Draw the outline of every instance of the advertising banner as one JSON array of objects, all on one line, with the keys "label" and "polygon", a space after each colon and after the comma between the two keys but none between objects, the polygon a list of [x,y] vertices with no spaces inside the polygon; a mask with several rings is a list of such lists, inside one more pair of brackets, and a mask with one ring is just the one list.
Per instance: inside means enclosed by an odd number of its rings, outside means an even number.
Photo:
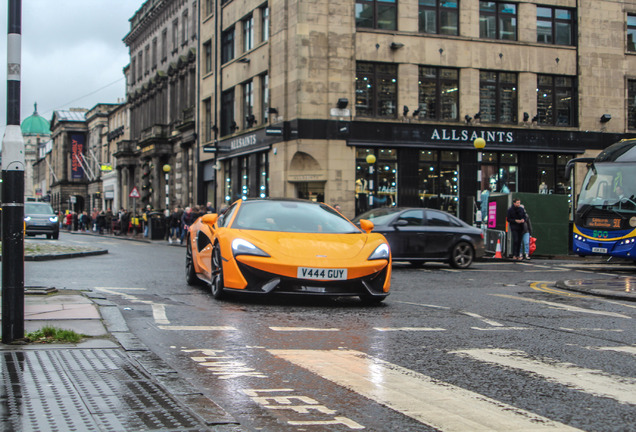
[{"label": "advertising banner", "polygon": [[70,134],[71,146],[71,180],[82,179],[84,176],[84,170],[80,161],[83,161],[84,156],[85,136],[82,134]]}]

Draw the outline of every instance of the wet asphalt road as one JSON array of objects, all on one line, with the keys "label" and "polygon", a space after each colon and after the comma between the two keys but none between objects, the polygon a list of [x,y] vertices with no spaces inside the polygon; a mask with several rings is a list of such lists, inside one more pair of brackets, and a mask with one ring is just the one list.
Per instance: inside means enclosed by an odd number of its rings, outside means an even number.
[{"label": "wet asphalt road", "polygon": [[634,266],[592,266],[579,262],[533,260],[527,263],[482,262],[463,272],[439,264],[415,268],[395,264],[392,295],[380,306],[367,307],[352,299],[333,300],[301,297],[270,298],[235,296],[226,301],[215,301],[204,287],[188,287],[184,278],[184,248],[62,233],[61,242],[98,245],[109,249],[109,254],[87,258],[25,263],[25,284],[100,291],[119,306],[132,332],[190,382],[229,412],[248,430],[287,431],[330,431],[353,430],[392,431],[475,430],[460,420],[451,419],[457,412],[462,419],[515,413],[505,424],[516,430],[529,424],[541,430],[542,425],[591,431],[636,430],[636,303],[593,297],[552,288],[556,280],[576,278],[599,278],[634,274]]}]

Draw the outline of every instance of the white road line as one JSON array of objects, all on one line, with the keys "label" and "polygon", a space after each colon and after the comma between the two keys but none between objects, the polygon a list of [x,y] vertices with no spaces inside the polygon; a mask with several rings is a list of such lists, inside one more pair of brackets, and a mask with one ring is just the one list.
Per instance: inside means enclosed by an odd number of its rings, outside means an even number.
[{"label": "white road line", "polygon": [[358,351],[342,350],[269,350],[272,354],[311,371],[328,380],[349,389],[425,424],[443,431],[455,432],[516,431],[576,431],[576,429],[549,419],[447,383],[435,380],[427,376],[375,358]]},{"label": "white road line", "polygon": [[170,322],[167,318],[166,312],[164,304],[160,304],[152,303],[153,317],[155,321],[155,323],[160,324],[166,324],[164,325],[170,324]]},{"label": "white road line", "polygon": [[384,328],[377,327],[372,328],[377,331],[383,332],[398,331],[445,331],[447,330],[443,328],[423,327],[382,327]]},{"label": "white road line", "polygon": [[611,312],[599,311],[566,305],[558,303],[551,302],[525,298],[516,296],[501,294],[490,294],[490,295],[517,300],[547,305],[553,308],[573,312],[585,313],[590,314],[607,316],[620,318],[631,319],[631,317],[622,314]]},{"label": "white road line", "polygon": [[178,331],[235,331],[236,329],[235,327],[227,326],[183,326],[173,325],[169,326],[165,325],[160,325],[158,326],[161,330]]},{"label": "white road line", "polygon": [[495,327],[503,327],[504,325],[493,320],[488,319],[481,316],[475,313],[470,312],[466,311],[461,311],[459,312],[463,314],[471,317],[476,318],[484,322],[485,323]]},{"label": "white road line", "polygon": [[301,327],[269,327],[271,330],[276,331],[282,332],[289,331],[310,331],[323,332],[321,331],[330,332],[337,332],[342,330],[338,328],[323,328]]},{"label": "white road line", "polygon": [[564,385],[568,387],[601,397],[608,397],[616,400],[621,403],[636,404],[636,379],[608,374],[603,371],[579,367],[570,363],[558,362],[547,358],[545,362],[530,358],[528,354],[522,351],[501,349],[470,349],[451,352],[458,355],[470,357],[480,361],[521,370],[539,375],[551,382]]},{"label": "white road line", "polygon": [[412,305],[425,307],[437,309],[449,310],[451,309],[450,307],[435,305],[425,304],[412,302],[400,301],[394,300],[393,303],[398,303]]},{"label": "white road line", "polygon": [[576,332],[585,331],[590,331],[611,332],[623,332],[623,330],[621,329],[614,329],[594,328],[577,328],[579,329],[570,328],[560,327],[561,330],[568,331]]},{"label": "white road line", "polygon": [[636,346],[619,346],[617,347],[587,347],[590,349],[602,351],[612,351],[626,353],[634,355],[636,355]]},{"label": "white road line", "polygon": [[526,330],[529,328],[525,327],[493,327],[485,328],[475,327],[471,327],[471,329],[481,331],[499,331],[520,330]]}]

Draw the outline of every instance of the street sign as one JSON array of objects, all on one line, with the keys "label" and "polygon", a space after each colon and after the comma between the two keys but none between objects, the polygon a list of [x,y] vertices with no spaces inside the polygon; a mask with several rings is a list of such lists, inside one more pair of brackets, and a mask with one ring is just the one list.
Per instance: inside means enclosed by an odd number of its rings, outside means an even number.
[{"label": "street sign", "polygon": [[140,195],[138,190],[136,186],[134,186],[129,195],[130,198],[140,198]]}]

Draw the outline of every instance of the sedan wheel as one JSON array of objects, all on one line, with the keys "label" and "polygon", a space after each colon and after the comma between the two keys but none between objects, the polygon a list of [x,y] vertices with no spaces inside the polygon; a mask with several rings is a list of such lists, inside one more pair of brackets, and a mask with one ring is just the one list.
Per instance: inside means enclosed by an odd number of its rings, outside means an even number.
[{"label": "sedan wheel", "polygon": [[472,264],[474,257],[474,252],[472,247],[469,243],[465,242],[461,242],[456,245],[452,249],[449,262],[452,267],[462,269],[468,268]]},{"label": "sedan wheel", "polygon": [[197,284],[198,280],[194,266],[193,261],[191,245],[188,238],[187,244],[186,257],[185,267],[186,275],[186,281],[188,285],[193,285]]},{"label": "sedan wheel", "polygon": [[212,255],[212,267],[211,290],[212,294],[214,298],[218,300],[222,298],[224,294],[224,282],[223,275],[222,260],[220,248],[219,244],[217,243],[214,248]]}]

